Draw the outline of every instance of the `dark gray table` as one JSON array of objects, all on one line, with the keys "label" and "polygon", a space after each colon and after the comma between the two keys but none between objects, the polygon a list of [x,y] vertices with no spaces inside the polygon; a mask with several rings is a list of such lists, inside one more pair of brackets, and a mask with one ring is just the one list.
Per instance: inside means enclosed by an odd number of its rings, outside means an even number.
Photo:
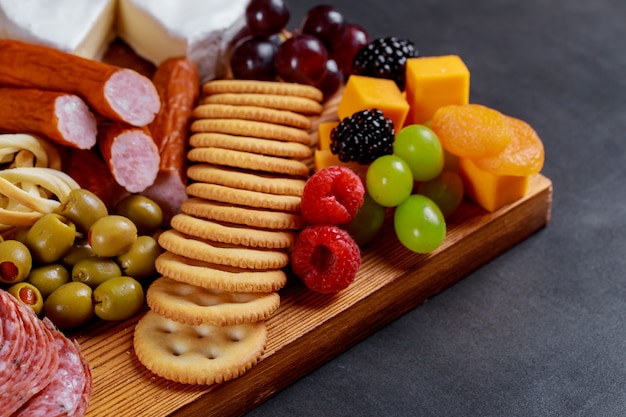
[{"label": "dark gray table", "polygon": [[[403,317],[395,321],[258,407],[249,416],[581,416],[626,416],[626,2],[622,0],[336,0],[332,2],[352,21],[365,26],[373,37],[393,35],[411,38],[423,55],[460,54],[471,71],[471,100],[529,121],[544,140],[547,158],[543,173],[554,182],[553,216],[549,226]],[[297,26],[307,9],[318,3],[307,0],[291,0],[292,19],[289,28]]]}]

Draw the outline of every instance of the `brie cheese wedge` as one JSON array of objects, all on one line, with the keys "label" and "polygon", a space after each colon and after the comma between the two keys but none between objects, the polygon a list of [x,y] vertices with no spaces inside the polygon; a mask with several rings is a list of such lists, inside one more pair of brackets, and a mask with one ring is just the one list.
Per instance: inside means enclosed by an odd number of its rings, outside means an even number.
[{"label": "brie cheese wedge", "polygon": [[117,28],[118,36],[133,49],[136,54],[156,65],[170,57],[185,56],[197,65],[202,83],[223,75],[226,69],[225,56],[229,43],[245,25],[245,8],[250,0],[118,0]]},{"label": "brie cheese wedge", "polygon": [[0,39],[14,39],[49,46],[84,57],[92,59],[100,59],[115,36],[115,20],[116,0],[0,0]]}]

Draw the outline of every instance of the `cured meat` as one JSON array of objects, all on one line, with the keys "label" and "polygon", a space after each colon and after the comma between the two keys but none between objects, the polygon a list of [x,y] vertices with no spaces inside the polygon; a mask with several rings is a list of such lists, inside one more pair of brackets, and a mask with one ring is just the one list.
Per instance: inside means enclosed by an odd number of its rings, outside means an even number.
[{"label": "cured meat", "polygon": [[40,320],[33,310],[21,303],[6,291],[0,290],[0,417],[38,417],[73,416],[80,417],[85,415],[91,397],[92,387],[92,378],[90,368],[77,343],[70,340],[47,319]]},{"label": "cured meat", "polygon": [[108,208],[112,208],[123,198],[129,194],[114,178],[107,165],[97,152],[90,150],[73,150],[67,154],[63,164],[66,173],[76,180],[81,187],[92,192],[102,200]]},{"label": "cured meat", "polygon": [[163,210],[166,221],[179,211],[180,206],[187,198],[186,190],[187,180],[186,172],[187,162],[186,153],[192,112],[198,100],[200,89],[199,75],[196,65],[188,59],[183,57],[165,59],[156,70],[152,79],[157,89],[161,103],[161,107],[155,119],[149,126],[151,134],[159,150],[160,158],[159,172],[154,183],[142,193],[158,203]]},{"label": "cured meat", "polygon": [[92,384],[92,379],[90,370],[80,348],[76,343],[71,341],[58,330],[54,326],[50,321],[43,319],[53,337],[53,341],[56,345],[59,357],[57,370],[51,383],[37,394],[30,398],[18,412],[14,413],[12,417],[31,417],[84,416],[91,396]]},{"label": "cured meat", "polygon": [[72,94],[34,89],[0,88],[0,131],[7,133],[28,133],[43,136],[60,145],[81,149],[88,149],[96,145],[97,129],[96,118],[84,101],[79,97]]},{"label": "cured meat", "polygon": [[[3,327],[8,327],[13,334],[17,333],[14,337],[3,341],[3,350],[13,339],[14,345],[12,351],[14,355],[6,356],[2,355],[2,371],[3,380],[0,385],[4,389],[0,390],[0,410],[10,415],[52,382],[59,363],[58,351],[52,345],[54,340],[51,333],[42,323],[32,310],[4,291],[0,291]],[[4,374],[5,370],[10,373],[7,379]],[[9,313],[6,317],[4,313]]]},{"label": "cured meat", "polygon": [[108,125],[101,125],[98,138],[98,145],[103,158],[115,180],[130,193],[136,193],[141,192],[154,183],[160,166],[160,158],[158,149],[147,127],[135,127],[117,122],[113,122]]},{"label": "cured meat", "polygon": [[109,119],[120,121],[136,126],[144,126],[152,122],[160,107],[159,96],[151,80],[135,71],[84,58],[49,47],[13,40],[0,40],[0,85],[8,87],[31,88],[64,92],[75,94],[87,102],[96,112]]}]

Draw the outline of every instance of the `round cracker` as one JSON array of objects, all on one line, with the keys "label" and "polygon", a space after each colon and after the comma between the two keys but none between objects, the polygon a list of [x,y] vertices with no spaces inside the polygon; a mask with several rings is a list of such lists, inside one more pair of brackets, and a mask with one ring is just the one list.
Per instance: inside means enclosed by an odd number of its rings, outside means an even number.
[{"label": "round cracker", "polygon": [[179,255],[206,262],[243,268],[256,269],[276,269],[284,267],[289,264],[289,256],[286,251],[265,249],[255,249],[205,240],[195,238],[172,229],[169,229],[160,234],[158,238],[158,243],[166,250]]},{"label": "round cracker", "polygon": [[267,319],[280,306],[280,297],[277,292],[270,292],[266,293],[258,292],[251,293],[229,292],[195,286],[165,277],[158,277],[149,287],[146,294],[146,300],[149,307],[155,312],[165,317],[186,324],[195,325],[210,323],[219,326],[230,326],[254,322]]},{"label": "round cracker", "polygon": [[271,123],[245,120],[241,119],[198,119],[191,122],[190,131],[194,133],[205,132],[221,133],[230,135],[255,137],[274,140],[282,142],[293,142],[303,144],[308,146],[312,139],[306,130]]},{"label": "round cracker", "polygon": [[295,232],[283,230],[267,230],[220,223],[205,219],[198,218],[182,213],[178,213],[172,217],[170,224],[172,228],[188,235],[212,241],[250,247],[277,249],[291,248],[295,242],[297,236]]},{"label": "round cracker", "polygon": [[262,155],[254,153],[214,147],[203,147],[191,149],[186,156],[191,162],[202,162],[212,164],[257,171],[261,171],[278,174],[283,174],[306,178],[309,176],[310,170],[306,163],[298,160]]},{"label": "round cracker", "polygon": [[264,321],[233,326],[216,326],[211,324],[191,325],[180,323],[160,315],[150,309],[135,325],[133,343],[136,356],[145,367],[157,375],[172,381],[188,384],[203,384],[207,385],[224,382],[240,376],[255,365],[261,358],[267,342],[267,329]]},{"label": "round cracker", "polygon": [[169,252],[163,252],[156,260],[155,265],[158,273],[181,282],[201,287],[231,292],[271,292],[278,291],[286,285],[287,279],[286,273],[281,269],[253,270],[210,263],[192,259]]},{"label": "round cracker", "polygon": [[190,166],[187,170],[187,175],[191,180],[207,183],[222,185],[235,188],[272,194],[302,196],[306,180],[302,178],[292,178],[268,175],[261,172],[244,171],[229,167],[223,166],[219,167],[209,164],[203,163],[199,163]]},{"label": "round cracker", "polygon": [[318,88],[304,84],[275,81],[246,80],[228,79],[219,79],[210,81],[202,85],[202,90],[204,94],[228,93],[249,93],[262,94],[281,95],[303,97],[319,102],[323,101],[323,93]]},{"label": "round cracker", "polygon": [[281,110],[261,107],[259,106],[239,106],[223,104],[202,104],[193,109],[192,116],[195,119],[227,119],[231,118],[273,123],[303,129],[309,131],[312,127],[312,121],[308,117],[298,113],[287,110]]},{"label": "round cracker", "polygon": [[283,230],[284,229],[301,230],[306,224],[299,213],[252,208],[221,203],[195,197],[192,197],[182,203],[180,208],[182,212],[197,217],[206,218],[206,219],[262,228]]},{"label": "round cracker", "polygon": [[233,93],[220,93],[210,95],[202,99],[201,104],[225,104],[232,105],[255,106],[263,107],[281,110],[288,110],[305,115],[317,115],[321,114],[323,110],[323,106],[318,102],[309,98],[291,96],[267,94]]},{"label": "round cracker", "polygon": [[301,197],[296,196],[269,194],[260,192],[245,190],[219,185],[196,182],[188,185],[186,191],[188,195],[205,199],[219,202],[251,207],[287,211],[299,211],[301,206]]},{"label": "round cracker", "polygon": [[238,136],[225,133],[207,132],[195,133],[190,136],[189,141],[190,146],[195,147],[213,147],[254,153],[258,154],[299,159],[304,159],[313,155],[313,149],[305,144],[294,142],[282,142],[277,140],[246,136]]}]

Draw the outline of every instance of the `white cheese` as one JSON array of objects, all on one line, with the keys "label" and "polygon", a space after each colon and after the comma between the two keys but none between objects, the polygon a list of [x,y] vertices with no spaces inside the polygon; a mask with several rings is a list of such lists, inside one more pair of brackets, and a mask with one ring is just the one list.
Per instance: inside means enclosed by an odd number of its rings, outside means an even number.
[{"label": "white cheese", "polygon": [[102,57],[109,44],[115,38],[114,24],[116,0],[0,0],[0,38],[20,40],[52,47],[81,56],[92,59],[98,59]]},{"label": "white cheese", "polygon": [[117,25],[118,36],[124,41],[140,56],[156,65],[170,57],[185,56],[197,65],[202,82],[221,76],[225,70],[224,60],[226,50],[230,41],[245,26],[245,8],[250,0],[119,0],[118,6]]}]

